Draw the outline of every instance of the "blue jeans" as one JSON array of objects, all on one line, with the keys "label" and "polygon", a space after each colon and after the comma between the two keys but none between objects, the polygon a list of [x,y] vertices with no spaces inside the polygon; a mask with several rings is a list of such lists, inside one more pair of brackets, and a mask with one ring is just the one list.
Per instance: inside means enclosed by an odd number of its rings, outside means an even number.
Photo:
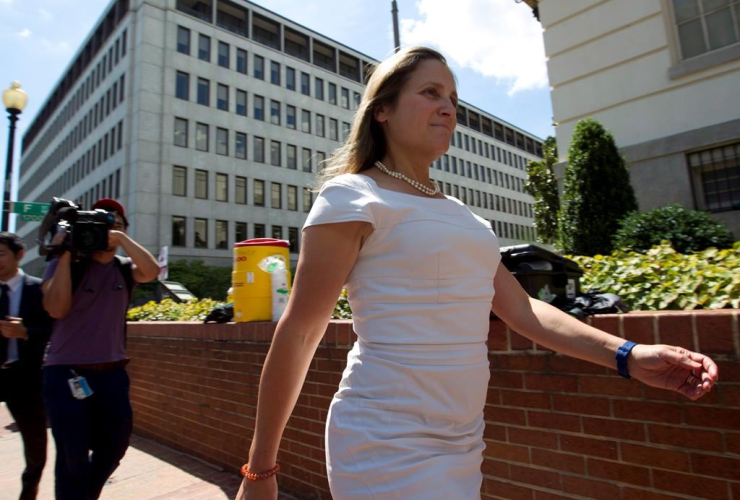
[{"label": "blue jeans", "polygon": [[[56,500],[94,500],[98,498],[106,481],[118,466],[128,447],[132,429],[132,410],[129,399],[129,379],[124,367],[105,371],[95,371],[57,365],[44,367],[44,400],[57,450],[55,473]],[[79,375],[85,377],[94,394],[80,401],[73,397],[68,382],[73,376],[72,369]]]}]

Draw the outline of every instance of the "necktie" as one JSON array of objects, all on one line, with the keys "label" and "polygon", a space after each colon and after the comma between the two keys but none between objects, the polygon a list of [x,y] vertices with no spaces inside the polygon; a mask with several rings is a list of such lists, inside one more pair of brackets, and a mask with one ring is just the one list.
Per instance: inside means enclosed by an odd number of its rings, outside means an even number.
[{"label": "necktie", "polygon": [[[9,288],[7,284],[1,284],[0,289],[2,292],[0,296],[0,319],[5,320],[5,317],[10,314],[10,309]],[[0,364],[5,362],[7,358],[7,353],[8,341],[4,336],[0,335]]]}]

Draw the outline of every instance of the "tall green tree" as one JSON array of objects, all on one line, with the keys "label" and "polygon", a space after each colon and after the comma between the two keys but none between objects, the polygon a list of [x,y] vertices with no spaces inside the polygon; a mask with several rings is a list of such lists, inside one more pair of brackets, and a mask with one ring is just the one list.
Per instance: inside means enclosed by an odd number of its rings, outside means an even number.
[{"label": "tall green tree", "polygon": [[593,118],[579,121],[574,131],[568,153],[568,162],[565,172],[563,197],[559,217],[559,238],[560,246],[564,252],[577,255],[610,254],[613,247],[612,238],[620,226],[619,222],[629,213],[637,209],[637,203],[625,162],[618,150],[612,134]]},{"label": "tall green tree", "polygon": [[524,186],[525,191],[534,196],[534,224],[537,234],[538,241],[549,244],[557,242],[558,214],[560,206],[557,184],[553,171],[553,166],[558,160],[557,146],[555,137],[549,136],[543,143],[543,160],[527,163],[527,170],[528,178]]}]

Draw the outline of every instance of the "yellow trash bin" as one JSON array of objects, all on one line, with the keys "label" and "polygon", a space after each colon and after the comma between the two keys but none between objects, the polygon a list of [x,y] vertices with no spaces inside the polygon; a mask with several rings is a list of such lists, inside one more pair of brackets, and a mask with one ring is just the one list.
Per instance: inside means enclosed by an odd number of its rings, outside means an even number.
[{"label": "yellow trash bin", "polygon": [[289,241],[269,238],[259,238],[236,243],[234,247],[234,263],[232,275],[232,292],[234,308],[234,321],[239,322],[262,321],[271,321],[272,317],[271,276],[268,272],[262,270],[258,265],[264,258],[275,255],[281,256],[285,260],[288,277],[288,285],[290,289],[291,279],[289,268]]}]

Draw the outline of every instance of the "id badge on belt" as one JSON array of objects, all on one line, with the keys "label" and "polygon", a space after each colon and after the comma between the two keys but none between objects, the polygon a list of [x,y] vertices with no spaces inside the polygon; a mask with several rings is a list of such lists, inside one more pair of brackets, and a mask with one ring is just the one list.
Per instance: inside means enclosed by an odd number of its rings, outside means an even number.
[{"label": "id badge on belt", "polygon": [[71,370],[73,378],[68,379],[68,383],[73,397],[80,400],[84,399],[92,395],[93,393],[87,381],[84,377],[80,376],[73,370]]}]

